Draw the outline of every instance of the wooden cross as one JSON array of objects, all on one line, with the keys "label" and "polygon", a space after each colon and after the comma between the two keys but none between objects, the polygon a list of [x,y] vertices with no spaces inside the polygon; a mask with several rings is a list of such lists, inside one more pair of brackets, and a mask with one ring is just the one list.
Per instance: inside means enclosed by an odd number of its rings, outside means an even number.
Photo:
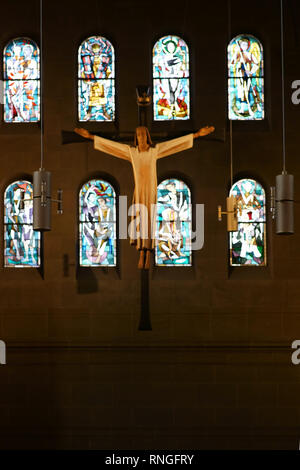
[{"label": "wooden cross", "polygon": [[[139,330],[144,331],[152,330],[150,315],[149,277],[149,269],[141,269],[141,313],[140,317]],[[138,115],[138,125],[147,127],[148,110],[151,103],[150,87],[146,86],[138,86],[136,89],[137,93]],[[101,137],[107,138],[112,140],[116,140],[119,142],[125,142],[132,141],[134,136],[133,132],[120,133],[116,132],[114,133],[101,133]],[[86,142],[86,139],[74,132],[62,131],[62,144]],[[220,129],[211,136],[204,137],[207,139],[215,141],[224,142],[225,140],[225,129]],[[163,132],[161,133],[153,133],[152,135],[157,140],[159,139],[164,140],[167,138],[175,138],[180,136],[175,133],[169,133]]]}]

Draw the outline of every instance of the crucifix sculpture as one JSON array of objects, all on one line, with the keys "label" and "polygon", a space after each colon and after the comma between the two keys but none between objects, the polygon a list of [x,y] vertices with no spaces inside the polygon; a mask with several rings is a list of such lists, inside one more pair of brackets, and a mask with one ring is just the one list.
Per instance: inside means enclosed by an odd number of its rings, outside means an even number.
[{"label": "crucifix sculpture", "polygon": [[[147,126],[147,110],[151,102],[150,87],[141,85],[137,89],[138,119],[139,125],[136,129],[134,137],[134,146],[127,145],[129,134],[132,139],[132,133],[111,134],[104,137],[117,138],[118,142],[92,134],[83,128],[75,128],[76,134],[66,131],[62,131],[62,139],[64,144],[79,142],[84,142],[84,139],[91,139],[96,149],[130,162],[133,168],[135,184],[134,203],[144,204],[149,209],[152,204],[156,204],[157,194],[157,176],[156,163],[157,159],[191,148],[195,138],[205,136],[215,131],[214,127],[205,126],[197,132],[181,137],[177,135],[174,139],[153,145]],[[141,220],[140,232],[142,237],[130,240],[140,252],[138,265],[141,270],[141,312],[139,330],[147,331],[152,330],[150,314],[149,273],[150,255],[155,243],[153,226],[155,227],[155,215],[150,208],[146,213],[147,217]],[[210,140],[218,141],[223,143],[225,139],[224,129],[220,129]],[[158,138],[167,138],[168,134],[163,132],[154,134]],[[143,230],[143,224],[147,229]],[[146,233],[148,238],[142,235]],[[145,220],[149,223],[144,224]]]},{"label": "crucifix sculpture", "polygon": [[138,265],[139,269],[149,269],[150,265],[150,254],[155,246],[155,210],[157,199],[157,160],[182,151],[192,148],[194,139],[199,137],[208,135],[214,131],[214,126],[209,126],[204,127],[194,133],[153,145],[147,126],[138,126],[136,130],[134,141],[134,146],[132,146],[94,135],[85,129],[79,128],[75,128],[75,132],[84,138],[93,140],[95,149],[130,162],[133,168],[135,187],[133,201],[137,208],[135,215],[139,217],[139,227],[137,233],[130,233],[130,242],[136,246],[140,253]]}]

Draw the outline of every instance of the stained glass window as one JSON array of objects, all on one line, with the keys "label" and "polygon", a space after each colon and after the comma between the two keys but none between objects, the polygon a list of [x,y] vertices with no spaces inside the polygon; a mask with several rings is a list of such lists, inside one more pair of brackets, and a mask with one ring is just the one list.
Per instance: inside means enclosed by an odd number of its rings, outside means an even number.
[{"label": "stained glass window", "polygon": [[191,194],[187,185],[183,182],[177,179],[167,179],[158,185],[157,192],[156,248],[155,253],[155,261],[157,266],[176,266],[178,265],[191,266],[192,262],[191,249],[192,225],[191,202]]},{"label": "stained glass window", "polygon": [[230,120],[260,120],[264,119],[264,72],[263,49],[262,45],[256,38],[251,35],[239,35],[231,40],[228,46],[228,113]]},{"label": "stained glass window", "polygon": [[99,36],[92,36],[85,40],[79,48],[78,55],[78,117],[79,121],[113,121],[115,118],[115,62],[114,49],[111,43],[103,37]]},{"label": "stained glass window", "polygon": [[153,49],[153,102],[154,120],[184,120],[190,118],[189,60],[189,52],[188,47],[184,40],[176,36],[169,35],[161,38],[156,43]]},{"label": "stained glass window", "polygon": [[10,41],[4,50],[4,121],[9,123],[24,122],[36,122],[40,120],[40,62],[39,49],[34,41],[26,38],[17,38]]},{"label": "stained glass window", "polygon": [[33,231],[33,184],[27,181],[16,181],[9,185],[5,191],[4,200],[4,263],[5,267],[40,267],[40,232]]},{"label": "stained glass window", "polygon": [[90,180],[82,186],[79,196],[79,211],[80,233],[80,266],[116,266],[116,195],[113,187],[105,181],[101,180]]},{"label": "stained glass window", "polygon": [[253,266],[266,266],[266,203],[265,192],[262,186],[256,181],[252,179],[242,179],[235,183],[231,188],[230,195],[235,196],[237,203],[238,211],[237,215],[238,219],[238,231],[234,232],[230,232],[230,262],[232,266],[252,265]]}]

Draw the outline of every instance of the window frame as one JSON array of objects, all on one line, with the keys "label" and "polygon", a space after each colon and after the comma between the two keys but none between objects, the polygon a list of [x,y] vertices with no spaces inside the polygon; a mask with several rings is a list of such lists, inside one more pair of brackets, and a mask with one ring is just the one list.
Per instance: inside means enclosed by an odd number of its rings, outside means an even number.
[{"label": "window frame", "polygon": [[[5,126],[10,126],[11,124],[27,126],[40,126],[41,118],[41,102],[42,98],[41,91],[42,84],[41,83],[41,53],[40,48],[37,42],[33,39],[26,36],[19,36],[11,39],[7,41],[3,47],[2,54],[2,68],[3,90],[3,109],[2,116],[1,120]],[[5,85],[7,82],[14,81],[6,77],[6,51],[10,44],[18,40],[25,40],[30,42],[33,47],[35,47],[38,53],[38,62],[37,60],[38,68],[38,78],[29,80],[38,82],[38,119],[33,121],[9,121],[5,119],[6,98]]]},{"label": "window frame", "polygon": [[[228,42],[226,50],[226,66],[227,74],[226,72],[227,82],[226,90],[227,96],[227,110],[226,112],[227,116],[227,120],[233,122],[245,122],[245,120],[248,124],[251,122],[258,122],[262,123],[266,122],[267,117],[266,104],[265,76],[266,65],[265,62],[265,49],[261,41],[255,35],[247,33],[240,33],[236,35]],[[232,119],[230,116],[230,100],[229,85],[229,81],[233,78],[230,73],[229,60],[229,54],[230,48],[233,42],[240,37],[251,38],[255,40],[259,46],[260,50],[262,66],[261,65],[262,74],[258,77],[261,81],[262,85],[263,105],[263,114],[262,118],[258,119],[246,119],[240,118]]]},{"label": "window frame", "polygon": [[[88,268],[117,268],[119,263],[118,222],[118,193],[116,189],[116,185],[112,182],[107,177],[103,176],[93,176],[82,182],[78,191],[78,236],[77,240],[78,244],[78,268],[86,270]],[[109,185],[113,191],[115,218],[113,222],[115,230],[114,249],[115,250],[114,257],[115,261],[113,265],[101,264],[97,265],[87,264],[88,265],[81,264],[82,246],[82,234],[81,227],[86,221],[81,221],[82,209],[81,205],[82,191],[85,185],[86,185],[93,181],[99,181]]]},{"label": "window frame", "polygon": [[[258,222],[256,223],[262,223],[264,226],[264,244],[263,242],[264,250],[264,262],[261,264],[232,264],[232,255],[231,240],[232,234],[230,231],[228,234],[228,242],[229,264],[229,269],[232,270],[236,268],[245,268],[243,269],[252,268],[268,268],[269,265],[268,260],[268,219],[267,215],[268,213],[267,196],[266,192],[265,187],[259,180],[253,177],[244,176],[235,180],[228,192],[228,195],[231,196],[232,194],[232,190],[236,184],[246,180],[251,181],[258,185],[262,188],[264,199],[264,221]],[[237,222],[240,223],[252,223],[250,222]]]},{"label": "window frame", "polygon": [[[116,50],[114,45],[112,41],[106,37],[96,34],[92,34],[82,40],[77,48],[77,55],[76,78],[76,97],[77,95],[76,104],[76,119],[78,123],[89,126],[93,125],[100,125],[104,123],[109,126],[110,125],[116,125],[117,119],[117,108],[116,103],[117,99],[116,80],[117,82],[116,65]],[[86,79],[80,77],[80,69],[81,63],[80,59],[81,55],[81,49],[84,44],[88,41],[93,38],[98,38],[98,37],[103,39],[110,44],[112,49],[113,65],[113,78],[98,79],[94,79],[95,81],[102,80],[108,80],[112,81],[113,89],[113,103],[114,107],[113,112],[113,119],[105,120],[106,119],[100,120],[80,120],[80,83]]]},{"label": "window frame", "polygon": [[[5,253],[6,249],[6,238],[7,228],[6,228],[9,223],[5,222],[6,214],[6,205],[5,201],[7,192],[10,188],[12,186],[20,182],[30,184],[32,189],[32,197],[33,195],[33,182],[28,179],[30,178],[24,177],[22,177],[15,179],[9,183],[4,187],[3,194],[3,233],[2,242],[3,240],[2,258],[3,262],[2,265],[5,270],[10,269],[23,268],[30,269],[28,268],[40,270],[43,276],[43,237],[41,232],[37,231],[33,231],[33,233],[37,232],[38,234],[37,243],[38,241],[38,252],[39,262],[36,266],[24,265],[25,264],[19,265],[6,265],[6,257]],[[24,225],[31,225],[33,228],[33,218],[32,223],[28,224],[23,224]],[[16,223],[18,226],[22,224]],[[32,202],[32,209],[33,207],[33,200]]]},{"label": "window frame", "polygon": [[[158,183],[157,188],[157,192],[161,185],[165,184],[165,182],[174,180],[183,184],[185,189],[187,189],[189,198],[190,209],[189,207],[190,215],[190,220],[188,220],[190,231],[190,244],[191,242],[190,249],[189,260],[190,260],[189,264],[157,264],[157,251],[158,239],[156,235],[155,239],[154,256],[154,264],[155,268],[167,267],[170,268],[174,267],[178,269],[179,268],[193,268],[194,263],[193,262],[193,252],[192,248],[193,238],[193,227],[194,213],[192,199],[192,191],[189,184],[182,178],[180,177],[170,175],[163,179]],[[158,229],[158,217],[156,211],[155,228],[155,233],[157,236]],[[159,203],[157,199],[157,207],[158,209]],[[158,194],[157,197],[158,200]]]},{"label": "window frame", "polygon": [[[191,123],[193,118],[192,105],[192,90],[191,83],[192,85],[191,68],[191,48],[189,43],[181,35],[174,33],[167,33],[158,37],[152,45],[151,50],[151,72],[152,94],[152,121],[154,125],[158,125],[164,123],[181,123],[181,125],[184,123]],[[181,119],[180,118],[170,119],[155,119],[154,89],[154,80],[158,79],[154,75],[154,51],[158,43],[163,39],[169,37],[175,37],[183,41],[187,49],[188,59],[188,77],[180,77],[179,80],[186,79],[188,80],[189,100],[189,117]]]}]

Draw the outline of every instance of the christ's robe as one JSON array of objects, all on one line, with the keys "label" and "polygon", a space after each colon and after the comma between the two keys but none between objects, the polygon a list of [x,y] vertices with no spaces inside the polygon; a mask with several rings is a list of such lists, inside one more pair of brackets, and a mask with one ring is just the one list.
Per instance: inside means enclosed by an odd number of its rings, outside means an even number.
[{"label": "christ's robe", "polygon": [[135,214],[139,219],[138,233],[134,234],[134,225],[132,220],[131,226],[130,237],[131,244],[136,244],[136,249],[153,249],[155,244],[155,233],[157,190],[157,167],[156,160],[186,150],[193,147],[193,133],[188,135],[157,144],[146,151],[140,152],[137,147],[134,147],[97,136],[94,137],[94,148],[98,150],[124,160],[130,162],[133,168],[135,187],[133,199],[133,204],[146,206],[147,211],[137,210]]}]

